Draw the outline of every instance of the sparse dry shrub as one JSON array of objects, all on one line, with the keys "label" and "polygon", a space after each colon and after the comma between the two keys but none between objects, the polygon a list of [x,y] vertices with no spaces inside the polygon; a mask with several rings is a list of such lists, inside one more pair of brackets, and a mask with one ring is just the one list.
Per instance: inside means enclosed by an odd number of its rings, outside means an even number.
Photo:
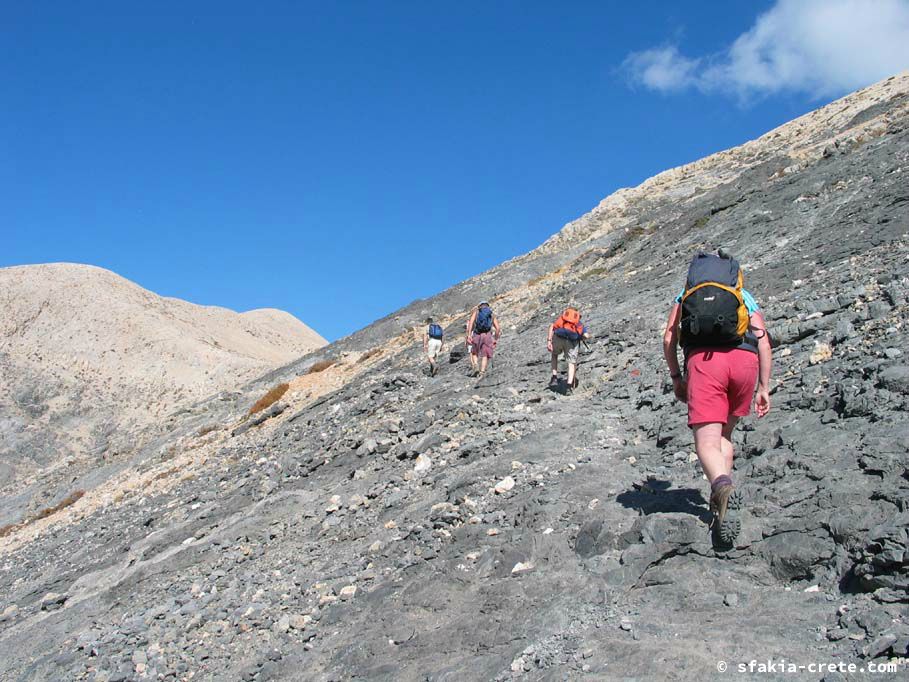
[{"label": "sparse dry shrub", "polygon": [[313,374],[321,372],[334,365],[336,361],[333,359],[323,359],[325,360],[318,361],[311,366],[307,372],[307,374]]},{"label": "sparse dry shrub", "polygon": [[289,383],[282,383],[272,388],[251,407],[248,413],[250,416],[269,407],[283,396],[289,388]]},{"label": "sparse dry shrub", "polygon": [[217,424],[212,423],[204,426],[200,428],[197,434],[198,438],[206,435],[221,428],[221,426]]},{"label": "sparse dry shrub", "polygon": [[17,524],[8,524],[0,527],[0,538],[8,536],[13,532],[34,522],[51,516],[73,504],[85,495],[85,490],[76,490],[69,495],[54,506],[45,508],[41,510],[33,516]]},{"label": "sparse dry shrub", "polygon": [[527,286],[534,286],[540,283],[546,278],[549,273],[545,273],[537,277],[531,279],[527,282]]},{"label": "sparse dry shrub", "polygon": [[31,521],[43,519],[48,517],[75,503],[84,496],[85,492],[84,490],[76,490],[69,495],[54,506],[45,508],[38,512],[31,520]]},{"label": "sparse dry shrub", "polygon": [[370,359],[382,353],[382,349],[380,347],[376,347],[367,351],[357,360],[357,364],[365,362]]}]

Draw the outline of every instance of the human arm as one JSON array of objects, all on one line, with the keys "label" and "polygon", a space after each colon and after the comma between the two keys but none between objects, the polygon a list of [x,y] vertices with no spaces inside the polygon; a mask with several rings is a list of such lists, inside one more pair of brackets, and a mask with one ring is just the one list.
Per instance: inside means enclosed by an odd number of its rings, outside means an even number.
[{"label": "human arm", "polygon": [[501,334],[501,330],[497,319],[494,314],[492,318],[492,323],[494,331],[494,335],[496,340],[500,339]]},{"label": "human arm", "polygon": [[472,330],[474,326],[477,312],[477,308],[474,308],[471,313],[469,317],[466,329],[465,345],[469,346],[470,344]]},{"label": "human arm", "polygon": [[554,323],[550,325],[548,330],[547,343],[547,350],[552,353],[553,348],[552,344],[552,340],[554,329]]},{"label": "human arm", "polygon": [[771,402],[769,392],[772,367],[772,351],[770,339],[762,312],[756,311],[750,316],[750,325],[758,339],[758,349],[759,367],[758,386],[755,401],[755,410],[759,418],[763,417],[770,412]]},{"label": "human arm", "polygon": [[673,384],[673,388],[676,398],[682,402],[687,402],[687,384],[682,374],[677,356],[678,340],[678,331],[681,309],[680,304],[675,303],[670,312],[663,338],[663,351]]}]

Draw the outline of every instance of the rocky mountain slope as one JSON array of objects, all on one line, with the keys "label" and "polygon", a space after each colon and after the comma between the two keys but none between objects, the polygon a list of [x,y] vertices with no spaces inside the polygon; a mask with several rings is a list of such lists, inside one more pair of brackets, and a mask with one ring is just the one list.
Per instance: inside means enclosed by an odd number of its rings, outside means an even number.
[{"label": "rocky mountain slope", "polygon": [[[739,148],[675,169],[612,197],[535,250],[247,384],[240,395],[197,403],[176,415],[133,455],[133,467],[107,475],[75,502],[0,539],[0,675],[5,679],[213,679],[414,680],[709,679],[753,661],[875,665],[909,654],[909,371],[905,321],[909,306],[909,74],[902,74],[816,111]],[[746,268],[746,284],[763,305],[777,344],[770,416],[746,420],[737,437],[736,475],[747,491],[749,511],[740,544],[720,553],[709,544],[705,483],[693,455],[683,407],[674,401],[661,356],[661,328],[693,250],[721,245],[737,254]],[[547,390],[546,327],[568,302],[580,306],[598,338],[581,360],[581,387],[570,397]],[[462,331],[467,311],[481,297],[490,298],[505,329],[490,376],[478,384],[467,377]],[[438,377],[426,377],[415,330],[430,312],[448,325],[446,364]],[[279,400],[250,418],[249,406],[281,382],[290,386]],[[810,673],[805,668],[795,679],[866,679],[861,672]],[[874,679],[904,679],[904,669]]]},{"label": "rocky mountain slope", "polygon": [[132,450],[138,431],[161,421],[178,406],[197,401],[223,390],[234,390],[238,385],[323,345],[327,342],[291,315],[277,310],[257,310],[239,314],[223,308],[198,306],[181,300],[160,297],[109,271],[90,266],[64,263],[0,268],[0,494],[4,494],[0,525],[16,520],[26,511],[52,505],[78,485],[80,475],[96,476],[98,469]]}]

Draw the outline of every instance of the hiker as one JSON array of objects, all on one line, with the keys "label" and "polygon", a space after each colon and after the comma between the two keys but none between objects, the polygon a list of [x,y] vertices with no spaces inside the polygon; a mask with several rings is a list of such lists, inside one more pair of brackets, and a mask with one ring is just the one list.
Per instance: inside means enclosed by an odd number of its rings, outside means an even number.
[{"label": "hiker", "polygon": [[549,388],[556,388],[559,384],[559,375],[558,368],[560,355],[564,355],[568,364],[567,377],[566,395],[570,395],[575,387],[576,377],[576,371],[580,343],[589,338],[589,334],[584,324],[581,323],[581,313],[576,309],[569,306],[549,328],[548,333],[547,349],[551,354],[551,378],[549,384]]},{"label": "hiker", "polygon": [[[716,254],[699,253],[691,260],[684,291],[674,300],[662,343],[676,398],[688,405],[688,426],[693,432],[697,457],[711,485],[710,504],[715,544],[732,546],[740,532],[744,501],[741,491],[732,484],[733,449],[732,434],[739,419],[750,414],[753,396],[757,417],[768,415],[771,404],[769,393],[772,358],[771,345],[764,318],[754,297],[743,288],[743,276],[739,263],[730,255],[721,250]],[[682,345],[685,358],[685,375],[680,369],[677,354],[677,345]]]},{"label": "hiker", "polygon": [[501,334],[499,323],[487,301],[481,301],[479,305],[473,310],[468,321],[467,327],[466,344],[470,351],[470,360],[472,368],[472,376],[484,377],[487,368],[488,362],[493,356],[494,349]]},{"label": "hiker", "polygon": [[423,339],[423,350],[428,359],[430,367],[429,370],[430,376],[435,376],[438,370],[437,359],[441,352],[443,343],[443,331],[442,327],[434,322],[433,318],[429,317],[426,321],[427,328],[424,332]]}]

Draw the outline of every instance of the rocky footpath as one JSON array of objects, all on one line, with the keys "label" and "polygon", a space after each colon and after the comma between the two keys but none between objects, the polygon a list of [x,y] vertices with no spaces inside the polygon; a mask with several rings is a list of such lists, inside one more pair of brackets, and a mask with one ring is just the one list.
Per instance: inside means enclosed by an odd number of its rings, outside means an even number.
[{"label": "rocky footpath", "polygon": [[[672,188],[623,198],[622,223],[609,227],[604,216],[587,215],[542,248],[393,316],[230,393],[184,408],[132,455],[130,473],[88,492],[72,506],[6,537],[0,547],[0,677],[4,679],[169,680],[208,679],[418,680],[706,679],[749,662],[880,664],[909,655],[909,353],[905,322],[909,307],[909,138],[905,75],[852,97],[849,124],[819,129],[845,106],[841,101],[812,115],[813,127],[771,135],[739,172],[709,173],[709,159],[698,163],[702,190],[680,197]],[[746,267],[746,284],[763,306],[776,344],[771,413],[764,420],[746,419],[737,435],[736,478],[747,492],[749,513],[737,547],[720,553],[710,545],[705,484],[661,357],[661,330],[693,250],[721,245],[734,252]],[[570,397],[547,388],[546,327],[569,302],[580,306],[597,338],[581,357],[580,386]],[[489,296],[505,329],[492,369],[482,383],[468,377],[462,330],[468,305]],[[442,372],[428,378],[413,329],[429,313],[446,320],[448,337]],[[244,416],[253,402],[281,381],[291,389],[253,421]],[[810,138],[818,153],[793,155],[783,141]],[[867,673],[795,674],[796,679],[866,679]],[[874,679],[905,679],[905,667]]]}]

